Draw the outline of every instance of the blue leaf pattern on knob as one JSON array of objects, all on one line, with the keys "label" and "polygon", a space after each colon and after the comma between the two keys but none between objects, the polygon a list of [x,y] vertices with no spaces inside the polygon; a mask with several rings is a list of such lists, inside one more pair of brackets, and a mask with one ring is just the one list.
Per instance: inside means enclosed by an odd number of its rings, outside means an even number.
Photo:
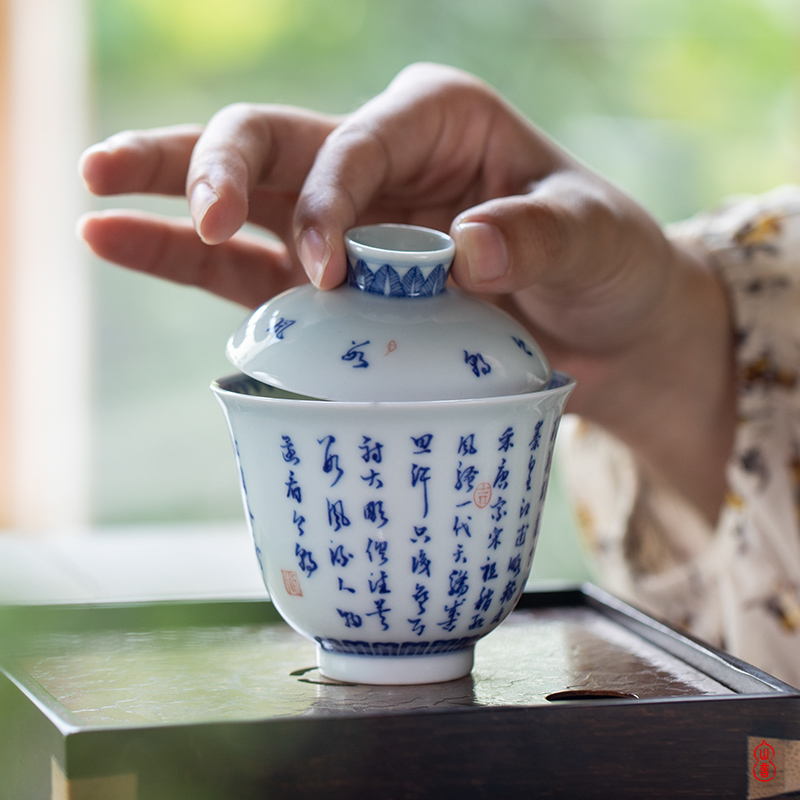
[{"label": "blue leaf pattern on knob", "polygon": [[425,272],[417,266],[413,266],[401,275],[391,264],[384,264],[374,271],[362,260],[358,260],[355,265],[348,260],[348,276],[350,285],[369,293],[392,297],[430,297],[443,292],[448,271],[443,264],[436,265],[426,277]]}]

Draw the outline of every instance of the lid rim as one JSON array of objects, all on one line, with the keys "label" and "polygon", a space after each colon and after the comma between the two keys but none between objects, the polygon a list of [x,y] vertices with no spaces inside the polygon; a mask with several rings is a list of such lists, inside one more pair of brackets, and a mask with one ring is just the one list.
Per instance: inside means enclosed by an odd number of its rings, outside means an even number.
[{"label": "lid rim", "polygon": [[[345,245],[360,255],[377,259],[388,257],[429,261],[436,259],[440,261],[451,260],[455,250],[455,243],[447,233],[431,228],[399,223],[380,223],[382,224],[360,226],[349,229],[345,234]],[[384,246],[362,240],[370,237],[382,237],[388,241],[417,240],[422,246],[414,247]],[[441,246],[433,246],[436,241]],[[423,246],[426,241],[430,246]]]}]

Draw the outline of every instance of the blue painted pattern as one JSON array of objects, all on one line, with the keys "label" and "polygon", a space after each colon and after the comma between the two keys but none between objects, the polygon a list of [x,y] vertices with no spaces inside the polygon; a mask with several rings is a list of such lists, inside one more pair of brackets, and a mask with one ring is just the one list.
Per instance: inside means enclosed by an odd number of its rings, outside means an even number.
[{"label": "blue painted pattern", "polygon": [[348,259],[348,277],[350,285],[369,293],[392,297],[429,297],[439,294],[444,290],[448,272],[444,264],[438,264],[426,275],[419,266],[410,267],[402,276],[391,264],[385,264],[373,271],[364,260],[359,260],[354,264]]},{"label": "blue painted pattern", "polygon": [[480,636],[454,638],[452,639],[440,639],[429,641],[403,641],[371,642],[359,640],[345,640],[330,638],[316,637],[316,640],[325,651],[349,654],[377,656],[411,656],[428,655],[455,652],[471,647],[479,640]]},{"label": "blue painted pattern", "polygon": [[[284,512],[288,530],[293,533],[294,569],[301,577],[297,593],[289,586],[286,593],[302,595],[302,581],[332,585],[337,599],[332,606],[343,628],[353,631],[358,639],[319,638],[322,648],[341,653],[389,656],[436,654],[468,648],[513,608],[523,590],[541,518],[532,519],[536,463],[545,460],[548,449],[543,420],[532,419],[521,426],[506,424],[491,432],[466,428],[445,442],[423,429],[396,443],[378,440],[372,433],[359,428],[347,434],[315,436],[301,446],[299,432],[282,432],[275,442],[282,467]],[[396,511],[386,487],[394,481],[410,488],[415,507],[408,531],[392,522]],[[427,491],[438,478],[451,488],[449,523],[434,530],[429,527],[433,499]],[[315,473],[324,479],[323,514],[314,532],[306,519],[313,512],[302,484]],[[362,493],[357,501],[348,494],[347,486],[355,480]],[[452,545],[446,550],[428,544],[444,535]],[[392,641],[366,641],[376,636],[388,636]],[[522,472],[516,482],[511,480],[513,469]],[[443,593],[432,590],[444,579]]]}]

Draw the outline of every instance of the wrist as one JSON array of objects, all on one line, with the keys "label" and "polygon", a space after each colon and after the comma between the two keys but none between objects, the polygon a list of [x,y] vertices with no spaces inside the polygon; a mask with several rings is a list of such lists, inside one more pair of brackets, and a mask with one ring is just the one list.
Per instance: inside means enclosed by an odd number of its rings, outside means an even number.
[{"label": "wrist", "polygon": [[726,493],[725,468],[732,449],[736,415],[736,399],[733,324],[728,294],[716,271],[711,254],[693,243],[669,239],[668,276],[661,298],[649,315],[649,324],[636,343],[616,360],[609,359],[607,373],[602,377],[603,391],[594,398],[587,398],[586,416],[596,421],[627,444],[643,468],[655,472],[689,500],[713,523]]}]

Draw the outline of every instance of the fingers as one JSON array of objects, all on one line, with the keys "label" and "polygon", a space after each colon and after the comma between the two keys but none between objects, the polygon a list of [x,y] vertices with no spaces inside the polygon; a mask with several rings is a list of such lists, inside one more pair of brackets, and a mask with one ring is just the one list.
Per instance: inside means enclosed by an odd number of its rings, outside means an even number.
[{"label": "fingers", "polygon": [[[295,215],[295,236],[301,261],[312,282],[322,288],[332,288],[344,279],[346,267],[343,239],[344,232],[363,218],[366,210],[378,203],[390,208],[394,198],[399,211],[405,203],[406,208],[428,204],[433,201],[410,186],[416,181],[418,188],[426,181],[425,166],[430,165],[428,181],[442,168],[433,157],[440,140],[446,110],[443,103],[437,102],[437,84],[442,82],[440,70],[432,68],[427,84],[419,70],[405,70],[385,90],[348,117],[325,141],[307,177],[297,203]],[[416,72],[413,80],[407,79],[410,71]]]},{"label": "fingers", "polygon": [[79,163],[79,171],[90,191],[97,195],[110,195],[132,193],[147,193],[169,195],[183,195],[185,188],[186,174],[193,149],[202,131],[201,126],[185,125],[142,131],[130,131],[119,133],[88,149],[82,156]]},{"label": "fingers", "polygon": [[247,219],[256,217],[262,223],[270,219],[271,209],[267,207],[250,208],[254,193],[258,189],[270,191],[270,200],[276,203],[275,213],[285,219],[285,206],[288,202],[292,207],[320,146],[335,125],[335,119],[329,116],[287,107],[254,105],[241,103],[224,108],[211,119],[194,147],[189,165],[185,188],[195,226],[204,242],[214,244],[225,241],[236,232]]},{"label": "fingers", "polygon": [[89,190],[98,195],[141,193],[187,195],[194,224],[203,242],[214,244],[227,240],[249,219],[270,228],[287,230],[294,203],[318,149],[337,121],[332,116],[286,107],[243,104],[230,105],[217,113],[206,126],[177,126],[144,131],[130,131],[117,134],[87,150],[80,159],[79,170]]},{"label": "fingers", "polygon": [[241,234],[218,246],[206,245],[198,237],[190,220],[170,220],[140,212],[128,211],[111,211],[88,214],[79,221],[79,232],[95,254],[104,259],[129,268],[169,280],[199,287],[249,307],[255,307],[273,295],[298,283],[300,270],[293,267],[285,247],[279,243]]},{"label": "fingers", "polygon": [[555,161],[554,150],[490,88],[470,75],[440,65],[418,64],[403,70],[384,92],[350,115],[325,141],[306,180],[296,206],[295,229],[301,260],[312,281],[323,288],[334,286],[345,277],[345,257],[341,238],[346,229],[362,220],[369,209],[382,208],[385,221],[399,221],[413,209],[413,221],[446,219],[446,228],[458,213],[486,197],[522,192],[531,180],[547,172]]},{"label": "fingers", "polygon": [[[585,186],[568,184],[575,172],[567,157],[483,83],[460,71],[435,65],[415,65],[402,71],[384,92],[344,120],[289,107],[236,104],[221,110],[202,131],[195,126],[119,135],[86,153],[80,166],[89,187],[100,194],[139,190],[175,194],[186,191],[195,227],[205,245],[226,242],[247,219],[276,232],[298,257],[310,279],[320,288],[331,288],[343,281],[347,270],[342,236],[348,227],[370,221],[405,221],[445,228],[461,213],[453,230],[458,246],[453,276],[466,288],[490,292],[510,292],[544,278],[569,279],[568,266],[581,263],[574,253],[576,241],[587,239],[576,234],[594,206],[583,197]],[[153,269],[161,275],[171,269],[166,265]]]}]

